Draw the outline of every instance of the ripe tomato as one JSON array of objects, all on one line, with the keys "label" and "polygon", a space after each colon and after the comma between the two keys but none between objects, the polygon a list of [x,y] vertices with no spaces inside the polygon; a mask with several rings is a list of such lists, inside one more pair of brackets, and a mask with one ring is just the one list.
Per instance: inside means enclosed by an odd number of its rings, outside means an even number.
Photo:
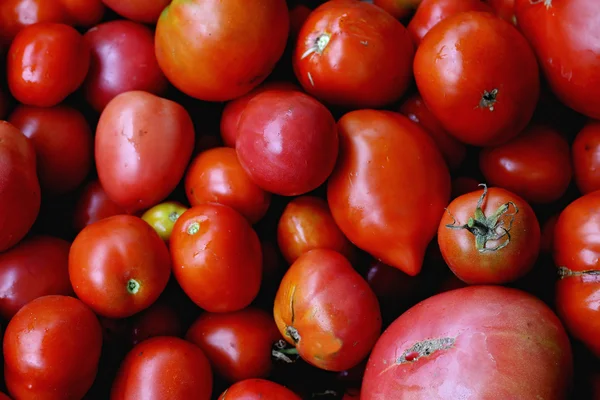
[{"label": "ripe tomato", "polygon": [[61,3],[62,0],[2,0],[0,3],[0,44],[7,45],[10,43],[20,30],[27,26],[43,22],[67,23],[68,18],[64,8]]},{"label": "ripe tomato", "polygon": [[101,22],[105,12],[105,7],[102,0],[59,0],[62,5],[63,6],[68,17],[69,22],[76,26],[87,27],[91,27]]},{"label": "ripe tomato", "polygon": [[438,23],[423,39],[415,55],[414,69],[417,86],[427,106],[448,132],[465,143],[480,146],[499,144],[516,136],[530,121],[539,97],[539,73],[535,56],[528,43],[515,27],[490,13],[473,11],[456,14]]},{"label": "ripe tomato", "polygon": [[272,347],[281,337],[272,315],[262,310],[250,307],[243,310],[229,313],[203,313],[192,325],[185,336],[187,340],[199,346],[207,356],[215,372],[223,378],[232,383],[252,378],[266,378],[270,374],[272,367]]},{"label": "ripe tomato", "polygon": [[584,195],[600,189],[600,121],[590,120],[577,135],[572,145],[572,154],[574,178],[578,188]]},{"label": "ripe tomato", "polygon": [[396,113],[370,110],[361,110],[348,113],[337,122],[340,136],[340,155],[336,168],[329,180],[327,191],[329,205],[336,223],[349,240],[383,262],[413,276],[419,273],[427,245],[433,239],[441,216],[450,196],[450,176],[443,158],[430,136],[421,128],[402,115]]},{"label": "ripe tomato", "polygon": [[154,229],[164,241],[168,243],[175,223],[177,220],[188,208],[178,202],[170,201],[168,202],[161,203],[151,208],[144,213],[141,218],[154,228]]},{"label": "ripe tomato", "polygon": [[361,400],[400,399],[410,393],[410,398],[419,400],[472,398],[483,399],[536,399],[559,400],[566,399],[573,370],[569,339],[556,315],[542,301],[524,292],[498,286],[473,286],[436,295],[418,304],[403,314],[383,333],[370,356],[362,385]]},{"label": "ripe tomato", "polygon": [[156,32],[156,54],[159,64],[169,80],[179,89],[190,96],[207,101],[225,101],[244,95],[257,86],[268,76],[283,53],[287,42],[289,26],[288,12],[285,0],[262,0],[258,1],[234,0],[174,0],[159,17]]},{"label": "ripe tomato", "polygon": [[354,108],[378,108],[399,99],[406,92],[412,77],[412,62],[414,54],[414,47],[404,26],[389,14],[373,4],[351,0],[329,1],[315,9],[309,16],[299,33],[293,59],[295,74],[302,86],[308,93],[329,104]]},{"label": "ripe tomato", "polygon": [[181,399],[210,400],[212,391],[212,374],[209,362],[200,348],[182,339],[171,337],[156,337],[147,340],[134,347],[128,354],[121,365],[111,391],[111,400],[145,399]]},{"label": "ripe tomato", "polygon": [[256,233],[244,217],[230,207],[218,204],[201,204],[191,208],[181,215],[174,225],[170,243],[174,274],[181,287],[194,303],[209,312],[227,312],[241,310],[250,304],[259,292],[262,273],[262,258],[260,242]]},{"label": "ripe tomato", "polygon": [[280,332],[288,343],[295,345],[300,356],[309,363],[321,369],[332,371],[341,371],[354,367],[367,356],[380,334],[382,323],[378,300],[366,281],[356,272],[346,258],[333,250],[325,249],[316,249],[304,254],[295,261],[286,273],[281,283],[275,299],[274,318]]},{"label": "ripe tomato", "polygon": [[444,260],[457,277],[468,284],[502,284],[514,281],[529,272],[537,259],[540,249],[540,227],[536,215],[527,202],[513,193],[501,188],[489,188],[484,185],[484,189],[461,196],[451,202],[440,222],[438,232],[438,242]]},{"label": "ripe tomato", "polygon": [[68,399],[81,399],[92,385],[96,376],[102,343],[102,333],[100,325],[94,313],[79,300],[72,297],[52,295],[41,297],[32,301],[19,310],[11,320],[6,329],[3,342],[4,358],[4,375],[10,395],[16,399],[63,400]]},{"label": "ripe tomato", "polygon": [[219,396],[219,400],[300,400],[301,398],[293,392],[285,387],[274,382],[262,379],[249,379],[235,383]]},{"label": "ripe tomato", "polygon": [[171,0],[129,0],[125,1],[113,0],[102,0],[104,4],[120,15],[129,20],[149,24],[155,24],[163,11],[169,4]]},{"label": "ripe tomato", "polygon": [[2,224],[0,235],[0,252],[4,251],[18,243],[28,232],[33,225],[38,215],[41,202],[40,186],[36,171],[36,156],[33,144],[16,128],[8,122],[0,121],[0,220]]},{"label": "ripe tomato", "polygon": [[96,130],[95,147],[95,156],[99,180],[107,194],[114,202],[129,212],[135,212],[155,205],[168,196],[182,178],[193,151],[195,136],[193,123],[187,111],[178,103],[141,91],[130,91],[116,96],[106,107],[102,113]]},{"label": "ripe tomato", "polygon": [[374,4],[382,8],[397,19],[403,19],[409,16],[413,11],[417,9],[422,0],[373,0],[373,4]]},{"label": "ripe tomato", "polygon": [[84,116],[78,110],[64,106],[57,106],[49,108],[42,108],[27,106],[18,106],[8,120],[32,141],[37,157],[37,169],[41,187],[50,193],[61,194],[74,190],[83,182],[91,168],[93,155],[93,138],[91,130]]},{"label": "ripe tomato", "polygon": [[179,313],[174,308],[163,303],[156,302],[146,309],[132,317],[129,328],[130,336],[130,343],[134,346],[152,337],[165,336],[171,336],[178,337],[183,335],[183,328],[181,319]]},{"label": "ripe tomato", "polygon": [[255,183],[267,191],[286,196],[300,195],[315,189],[326,181],[334,167],[338,152],[338,140],[335,121],[330,111],[315,99],[299,91],[281,90],[269,90],[259,94],[249,101],[239,122],[236,150],[240,162]]},{"label": "ripe tomato", "polygon": [[14,97],[23,104],[41,107],[48,107],[56,105],[62,101],[82,84],[88,72],[90,61],[90,48],[81,35],[73,28],[64,24],[50,23],[40,23],[24,27],[14,39],[9,49],[7,64],[7,73],[9,89]]},{"label": "ripe tomato", "polygon": [[101,220],[86,227],[78,234],[72,244],[69,256],[69,273],[71,282],[78,297],[100,315],[111,318],[125,318],[145,309],[155,302],[166,286],[170,276],[171,268],[169,253],[165,244],[151,226],[138,217],[126,215],[118,215]]},{"label": "ripe tomato", "polygon": [[220,203],[231,207],[247,218],[253,224],[259,221],[266,213],[269,207],[271,199],[271,194],[262,189],[253,182],[238,160],[235,149],[227,147],[218,147],[200,153],[191,163],[185,177],[185,188],[188,200],[192,206],[210,202]]},{"label": "ripe tomato", "polygon": [[125,214],[124,210],[109,199],[99,182],[94,180],[87,184],[80,195],[74,208],[74,213],[73,224],[76,232],[80,232],[82,229],[91,224],[102,219],[121,214]]},{"label": "ripe tomato", "polygon": [[5,394],[4,393],[0,393],[0,400],[11,400],[10,397],[9,397]]},{"label": "ripe tomato", "polygon": [[516,0],[485,0],[492,8],[495,14],[501,18],[517,26],[517,19],[515,13],[515,4]]}]

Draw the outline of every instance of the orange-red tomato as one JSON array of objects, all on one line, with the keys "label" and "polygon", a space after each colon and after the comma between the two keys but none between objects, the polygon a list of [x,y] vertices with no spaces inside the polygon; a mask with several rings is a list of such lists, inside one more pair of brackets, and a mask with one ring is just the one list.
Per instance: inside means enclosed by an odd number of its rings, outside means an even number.
[{"label": "orange-red tomato", "polygon": [[285,387],[276,383],[262,379],[248,379],[243,381],[236,383],[223,392],[219,398],[219,400],[300,400],[301,398],[293,392]]},{"label": "orange-red tomato", "polygon": [[590,120],[577,135],[572,145],[572,154],[574,178],[580,193],[587,194],[600,189],[600,121]]},{"label": "orange-red tomato", "polygon": [[87,226],[102,219],[121,214],[126,214],[125,210],[113,202],[108,196],[98,181],[95,180],[88,183],[84,188],[75,205],[73,217],[73,225],[77,233]]}]

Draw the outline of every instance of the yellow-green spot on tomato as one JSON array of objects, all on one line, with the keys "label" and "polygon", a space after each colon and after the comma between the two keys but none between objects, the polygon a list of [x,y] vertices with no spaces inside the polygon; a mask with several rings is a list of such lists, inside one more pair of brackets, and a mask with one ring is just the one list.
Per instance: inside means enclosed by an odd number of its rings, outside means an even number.
[{"label": "yellow-green spot on tomato", "polygon": [[198,232],[200,228],[200,224],[197,222],[192,222],[194,223],[190,224],[187,230],[187,232],[189,235],[193,235],[197,233]]}]

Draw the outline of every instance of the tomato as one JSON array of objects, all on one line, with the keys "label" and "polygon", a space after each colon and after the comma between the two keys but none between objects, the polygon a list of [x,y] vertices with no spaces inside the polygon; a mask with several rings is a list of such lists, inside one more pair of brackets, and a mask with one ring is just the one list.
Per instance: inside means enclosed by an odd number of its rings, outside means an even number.
[{"label": "tomato", "polygon": [[9,44],[21,29],[27,26],[43,22],[67,23],[68,17],[61,3],[64,0],[2,0],[0,3],[0,44]]},{"label": "tomato", "polygon": [[171,337],[157,337],[146,340],[134,347],[128,354],[121,365],[113,385],[110,400],[143,399],[151,400],[166,399],[183,399],[210,400],[212,391],[212,374],[209,362],[200,348],[182,339]]},{"label": "tomato", "polygon": [[356,272],[346,258],[333,250],[325,249],[316,249],[304,254],[295,261],[286,273],[281,283],[275,300],[274,317],[280,332],[288,343],[295,345],[299,355],[307,362],[321,369],[332,371],[341,371],[354,367],[367,356],[380,334],[382,323],[378,300],[366,281]]},{"label": "tomato", "polygon": [[247,308],[243,310],[230,313],[203,313],[192,325],[185,336],[187,340],[197,345],[204,351],[216,373],[230,382],[235,382],[253,378],[265,378],[270,374],[272,367],[272,347],[281,337],[272,315],[259,309],[253,308]]},{"label": "tomato", "polygon": [[403,303],[403,301],[410,300],[416,294],[419,289],[418,281],[420,277],[411,277],[398,269],[387,265],[377,260],[373,260],[368,266],[365,275],[367,281],[379,300],[382,306],[396,306]]},{"label": "tomato", "polygon": [[262,272],[262,258],[260,242],[256,233],[244,217],[230,207],[218,204],[201,204],[191,208],[181,215],[174,225],[170,245],[174,274],[181,287],[194,303],[209,312],[228,312],[240,310],[248,306],[257,295],[260,287]]},{"label": "tomato", "polygon": [[600,121],[590,120],[577,135],[572,145],[572,154],[574,178],[578,188],[584,195],[600,189]]},{"label": "tomato", "polygon": [[102,219],[121,214],[125,214],[124,210],[109,199],[104,190],[98,181],[95,180],[88,183],[84,188],[75,205],[73,223],[76,232],[80,231],[85,227],[93,223]]},{"label": "tomato", "polygon": [[33,144],[16,128],[8,122],[0,121],[0,221],[2,221],[2,228],[0,232],[0,252],[5,251],[19,242],[28,232],[33,225],[39,213],[41,201],[40,186],[36,171],[36,156]]},{"label": "tomato", "polygon": [[132,317],[130,328],[130,336],[131,344],[134,346],[150,338],[161,336],[173,336],[177,337],[183,335],[183,328],[181,319],[177,311],[171,307],[162,303],[156,302],[146,309]]},{"label": "tomato", "polygon": [[9,397],[5,394],[4,393],[0,393],[0,400],[11,400],[10,397]]},{"label": "tomato", "polygon": [[285,387],[276,383],[262,379],[249,379],[235,383],[219,396],[219,400],[300,400],[301,398],[293,392]]},{"label": "tomato", "polygon": [[417,9],[422,0],[373,0],[373,4],[374,4],[382,8],[393,16],[397,19],[403,19],[409,16],[413,11]]},{"label": "tomato", "polygon": [[63,6],[68,16],[69,21],[76,26],[90,27],[100,23],[105,13],[105,7],[101,0],[60,0],[60,2]]},{"label": "tomato", "polygon": [[462,195],[479,190],[479,186],[480,182],[475,179],[471,177],[463,176],[458,176],[452,180],[452,185],[451,198],[454,199]]},{"label": "tomato", "polygon": [[337,122],[340,138],[340,154],[336,168],[329,180],[327,190],[328,202],[334,219],[341,230],[350,241],[383,262],[413,276],[420,272],[426,248],[435,235],[439,220],[449,199],[451,186],[449,172],[442,156],[431,137],[421,128],[407,118],[396,113],[370,110],[362,110],[347,113]]},{"label": "tomato", "polygon": [[156,32],[156,55],[160,66],[173,85],[190,96],[207,101],[226,101],[244,95],[257,86],[268,76],[283,53],[287,42],[289,26],[288,12],[285,0],[262,0],[258,1],[232,0],[174,0],[159,17]]},{"label": "tomato", "polygon": [[102,113],[96,130],[95,147],[95,158],[100,182],[109,197],[117,204],[129,212],[135,212],[155,205],[168,196],[182,178],[194,148],[195,133],[192,121],[186,110],[178,103],[141,91],[130,91],[116,96],[106,107]]},{"label": "tomato", "polygon": [[100,315],[111,318],[125,318],[149,307],[159,296],[166,286],[170,276],[171,268],[169,253],[165,244],[151,226],[138,217],[126,215],[118,215],[101,220],[85,227],[77,236],[72,244],[69,256],[69,273],[71,282],[78,297]]},{"label": "tomato", "polygon": [[515,12],[520,30],[529,41],[535,51],[542,70],[552,90],[564,104],[583,114],[593,118],[600,118],[600,99],[593,95],[600,87],[600,76],[596,73],[600,67],[600,49],[597,43],[597,33],[600,28],[600,21],[597,17],[600,12],[600,2],[593,0],[545,1],[515,0]]},{"label": "tomato", "polygon": [[412,79],[412,62],[414,54],[414,48],[406,28],[392,16],[373,4],[351,0],[329,1],[315,9],[309,16],[299,33],[293,57],[293,62],[295,74],[302,86],[308,93],[329,104],[352,108],[378,108],[399,99],[406,91]]},{"label": "tomato", "polygon": [[96,376],[102,345],[102,334],[100,325],[94,313],[79,300],[72,297],[52,295],[41,297],[32,301],[19,310],[11,320],[6,329],[3,342],[4,358],[4,375],[10,395],[16,399],[61,400],[72,399],[81,399],[92,385]]},{"label": "tomato", "polygon": [[254,183],[239,161],[234,149],[227,147],[218,147],[201,153],[191,162],[185,177],[185,188],[188,200],[192,206],[210,202],[220,203],[231,207],[248,219],[250,223],[256,223],[265,215],[269,207],[271,199],[271,194],[262,189]]},{"label": "tomato", "polygon": [[418,304],[403,314],[383,333],[370,356],[361,391],[361,400],[398,399],[410,394],[410,399],[458,399],[466,396],[479,399],[534,399],[559,400],[566,399],[573,370],[569,339],[556,315],[542,301],[524,292],[498,286],[473,286],[436,295]]},{"label": "tomato", "polygon": [[310,8],[303,4],[298,4],[289,9],[290,27],[289,38],[294,41],[296,40],[301,29],[308,17],[312,11]]},{"label": "tomato", "polygon": [[[90,48],[81,35],[73,28],[64,24],[50,23],[40,23],[24,27],[14,39],[9,49],[7,64],[7,73],[9,89],[14,97],[20,102],[27,105],[42,107],[48,107],[56,105],[61,102],[69,95],[79,88],[86,76],[90,65]],[[52,53],[52,57],[47,56]]]},{"label": "tomato", "polygon": [[180,203],[172,201],[161,203],[151,208],[144,213],[141,218],[153,227],[154,229],[165,242],[169,242],[174,225],[177,220],[188,208]]},{"label": "tomato", "polygon": [[168,82],[159,67],[154,51],[154,34],[147,26],[129,21],[117,20],[101,24],[89,30],[84,36],[91,49],[91,63],[89,73],[84,83],[84,89],[86,100],[100,113],[112,99],[119,94],[129,91],[138,90],[144,91],[159,95],[166,91]]},{"label": "tomato", "polygon": [[538,68],[534,53],[525,39],[514,26],[490,13],[470,11],[457,14],[442,20],[424,37],[417,51],[414,62],[414,70],[416,83],[426,105],[449,133],[465,143],[478,146],[498,145],[516,136],[530,121],[538,101],[540,86]]},{"label": "tomato", "polygon": [[117,13],[129,20],[150,24],[155,24],[163,11],[169,4],[171,0],[130,0],[126,1],[112,0],[102,0],[105,5],[109,7]]},{"label": "tomato", "polygon": [[488,183],[493,186],[498,186],[508,190],[520,196],[528,202],[537,203],[550,203],[559,199],[564,195],[571,181],[572,174],[570,146],[566,139],[556,130],[548,126],[538,125],[530,125],[524,132],[515,138],[501,145],[485,148],[480,152],[479,161],[480,169]]},{"label": "tomato", "polygon": [[505,20],[517,26],[517,19],[515,13],[515,6],[516,0],[485,0],[492,8],[495,14]]},{"label": "tomato", "polygon": [[49,108],[42,108],[27,106],[18,106],[11,115],[9,121],[31,140],[37,154],[37,170],[42,189],[51,193],[60,194],[74,190],[82,183],[91,169],[93,154],[93,138],[91,130],[83,114],[75,109],[64,106],[57,106]]}]

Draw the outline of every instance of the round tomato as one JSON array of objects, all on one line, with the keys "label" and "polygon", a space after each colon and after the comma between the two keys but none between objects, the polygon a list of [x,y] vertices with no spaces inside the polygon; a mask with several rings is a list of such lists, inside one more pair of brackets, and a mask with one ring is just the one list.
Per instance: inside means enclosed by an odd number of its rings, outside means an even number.
[{"label": "round tomato", "polygon": [[336,168],[329,180],[327,191],[328,201],[334,220],[349,240],[383,262],[413,276],[420,272],[426,248],[435,235],[440,218],[449,199],[451,186],[449,172],[444,160],[431,137],[419,126],[400,114],[382,111],[362,110],[348,113],[337,122],[340,135],[340,155]]},{"label": "round tomato", "polygon": [[96,376],[102,345],[102,333],[100,324],[94,313],[79,300],[72,297],[53,295],[49,295],[32,301],[19,310],[11,320],[6,329],[3,342],[4,360],[4,375],[10,395],[16,399],[38,399],[51,400],[82,399],[92,385]]},{"label": "round tomato", "polygon": [[76,232],[80,232],[82,229],[91,224],[102,219],[121,214],[125,214],[125,211],[108,197],[99,182],[94,180],[87,184],[84,188],[78,199],[74,208],[74,213],[73,224]]},{"label": "round tomato", "polygon": [[68,19],[64,8],[61,3],[64,0],[2,0],[0,3],[0,44],[6,45],[10,43],[20,30],[27,26],[43,22],[47,22],[66,23]]},{"label": "round tomato", "polygon": [[578,188],[584,195],[600,189],[600,121],[590,120],[577,135],[572,145],[572,154],[574,178]]},{"label": "round tomato", "polygon": [[111,318],[125,318],[145,309],[155,302],[166,286],[170,276],[171,268],[169,253],[165,244],[151,226],[138,217],[126,215],[118,215],[101,220],[86,227],[78,234],[72,244],[69,256],[69,273],[71,282],[78,297],[100,315]]},{"label": "round tomato", "polygon": [[105,7],[102,0],[59,0],[63,6],[71,23],[77,26],[90,27],[100,23],[105,13]]},{"label": "round tomato", "polygon": [[492,8],[495,14],[501,18],[517,26],[517,19],[515,13],[515,4],[516,0],[485,0]]},{"label": "round tomato", "polygon": [[129,328],[130,336],[130,343],[134,346],[152,337],[165,336],[171,336],[178,337],[183,335],[183,327],[179,312],[172,307],[162,303],[156,302],[148,308],[137,314],[132,317]]},{"label": "round tomato", "polygon": [[104,4],[126,19],[148,24],[155,24],[163,11],[169,4],[171,0],[129,0],[125,1],[113,0],[102,0]]},{"label": "round tomato", "polygon": [[144,213],[141,218],[153,227],[154,229],[165,242],[169,242],[173,227],[177,220],[188,208],[178,202],[168,201],[157,205],[151,208]]},{"label": "round tomato", "polygon": [[373,0],[373,4],[374,4],[382,8],[390,14],[397,19],[403,19],[409,16],[412,12],[418,8],[422,0]]},{"label": "round tomato", "polygon": [[276,383],[262,379],[248,379],[237,383],[236,383],[223,392],[219,398],[219,400],[300,400],[301,398],[293,392],[285,387]]},{"label": "round tomato", "polygon": [[299,32],[293,59],[295,73],[302,86],[308,93],[329,104],[354,108],[378,108],[399,99],[406,91],[411,81],[414,48],[406,28],[392,16],[380,8],[372,4],[351,0],[327,1],[311,13]]},{"label": "round tomato", "polygon": [[448,132],[465,143],[480,146],[499,144],[516,136],[528,123],[533,115],[539,96],[540,85],[538,68],[534,53],[525,39],[514,26],[490,13],[471,11],[450,16],[437,24],[423,39],[415,56],[414,69],[417,86],[427,106]]},{"label": "round tomato", "polygon": [[106,107],[102,113],[97,127],[95,141],[95,157],[99,180],[107,194],[114,202],[129,212],[135,212],[156,205],[171,193],[183,176],[194,149],[195,133],[192,121],[186,110],[180,105],[172,101],[141,91],[130,91],[116,96]]}]

